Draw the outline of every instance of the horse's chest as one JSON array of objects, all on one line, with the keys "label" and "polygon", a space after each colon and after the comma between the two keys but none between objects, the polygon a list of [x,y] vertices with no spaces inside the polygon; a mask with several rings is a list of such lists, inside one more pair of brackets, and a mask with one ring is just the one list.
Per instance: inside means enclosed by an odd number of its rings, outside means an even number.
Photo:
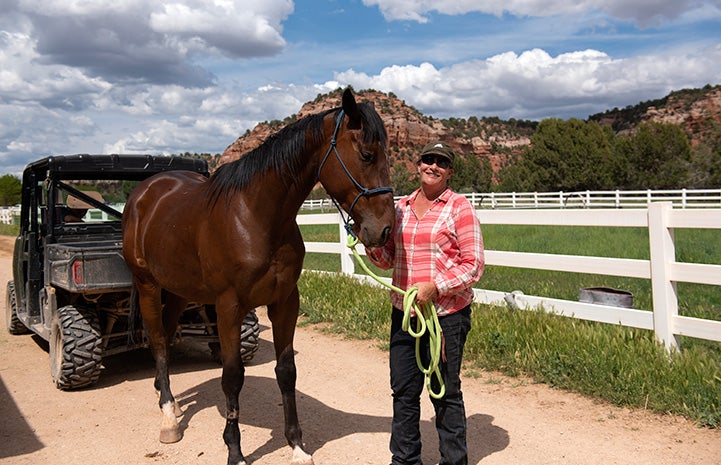
[{"label": "horse's chest", "polygon": [[299,247],[288,244],[262,253],[256,248],[252,254],[240,254],[236,256],[237,260],[231,272],[224,272],[223,275],[232,277],[232,282],[227,283],[236,288],[239,295],[247,298],[251,304],[256,306],[268,304],[288,294],[295,286],[302,269],[303,253],[302,243]]}]

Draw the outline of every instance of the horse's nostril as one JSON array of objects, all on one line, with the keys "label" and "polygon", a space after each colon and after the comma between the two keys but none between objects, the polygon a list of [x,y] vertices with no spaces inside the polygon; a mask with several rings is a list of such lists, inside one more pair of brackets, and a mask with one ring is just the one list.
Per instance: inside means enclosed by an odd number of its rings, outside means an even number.
[{"label": "horse's nostril", "polygon": [[381,239],[383,244],[387,243],[387,242],[390,238],[391,232],[391,228],[392,227],[388,226],[384,228],[381,235]]}]

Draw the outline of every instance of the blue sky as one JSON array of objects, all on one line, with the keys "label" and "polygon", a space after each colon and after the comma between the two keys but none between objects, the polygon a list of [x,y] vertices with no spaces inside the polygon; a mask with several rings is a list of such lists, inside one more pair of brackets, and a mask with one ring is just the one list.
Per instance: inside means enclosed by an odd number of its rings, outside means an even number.
[{"label": "blue sky", "polygon": [[495,116],[524,119],[587,117],[591,114],[665,96],[672,90],[721,83],[721,0],[361,0],[350,1],[112,0],[0,0],[0,173],[19,174],[29,161],[52,154],[83,153],[164,153],[201,152],[220,153],[238,137],[260,121],[286,118],[315,96],[349,84],[358,89],[372,88],[396,95],[425,114],[440,117]]}]

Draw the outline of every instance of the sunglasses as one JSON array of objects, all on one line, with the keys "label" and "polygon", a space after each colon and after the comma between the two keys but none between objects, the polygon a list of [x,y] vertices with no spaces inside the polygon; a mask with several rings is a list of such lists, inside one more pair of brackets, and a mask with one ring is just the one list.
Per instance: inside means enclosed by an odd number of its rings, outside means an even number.
[{"label": "sunglasses", "polygon": [[447,158],[441,156],[431,155],[429,154],[421,156],[421,162],[429,166],[433,165],[435,163],[437,167],[442,169],[446,169],[450,167],[451,163]]}]

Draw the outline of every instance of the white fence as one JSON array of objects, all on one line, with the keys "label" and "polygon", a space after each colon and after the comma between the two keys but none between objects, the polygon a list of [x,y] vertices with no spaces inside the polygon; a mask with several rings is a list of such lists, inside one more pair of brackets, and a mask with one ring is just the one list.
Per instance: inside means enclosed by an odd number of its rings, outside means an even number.
[{"label": "white fence", "polygon": [[[513,295],[519,308],[535,308],[541,306],[560,315],[594,321],[652,330],[667,349],[678,348],[678,337],[686,336],[721,342],[721,322],[682,316],[678,314],[677,282],[687,282],[721,286],[721,265],[677,262],[675,257],[674,228],[704,228],[721,229],[721,208],[695,209],[674,209],[671,202],[650,203],[647,208],[626,209],[526,210],[477,210],[481,224],[624,227],[643,227],[649,230],[650,260],[579,256],[485,250],[486,265],[514,267],[651,279],[653,310],[631,309],[527,295]],[[298,224],[338,224],[341,242],[306,242],[306,251],[311,252],[340,254],[342,272],[355,275],[353,256],[345,245],[346,234],[338,214],[321,214],[297,215]],[[503,304],[510,292],[475,289],[475,301],[480,303]],[[359,245],[357,250],[364,255],[363,247]],[[361,280],[369,277],[356,274]]]},{"label": "white fence", "polygon": [[[464,194],[477,209],[488,209],[579,208],[644,208],[654,202],[671,202],[675,208],[721,208],[721,189],[680,189],[678,190],[649,190],[627,191],[618,190],[606,191],[555,192],[503,193],[470,193]],[[321,199],[304,201],[302,209],[330,210],[334,207],[329,199]]]},{"label": "white fence", "polygon": [[[721,208],[721,189],[678,189],[680,190],[597,191],[529,193],[463,193],[477,209],[523,209],[546,208],[568,209],[575,208],[643,208],[654,202],[670,201],[674,208]],[[305,201],[301,208],[305,210],[333,211],[334,207],[330,198]],[[0,207],[0,223],[12,224],[14,216],[20,216],[20,206],[13,207]],[[97,210],[91,210],[93,217],[100,215],[103,220],[107,220],[107,215]],[[122,210],[122,204],[114,206]]]},{"label": "white fence", "polygon": [[12,207],[0,207],[0,223],[5,224],[14,224],[14,218],[20,216],[20,206],[14,206]]}]

